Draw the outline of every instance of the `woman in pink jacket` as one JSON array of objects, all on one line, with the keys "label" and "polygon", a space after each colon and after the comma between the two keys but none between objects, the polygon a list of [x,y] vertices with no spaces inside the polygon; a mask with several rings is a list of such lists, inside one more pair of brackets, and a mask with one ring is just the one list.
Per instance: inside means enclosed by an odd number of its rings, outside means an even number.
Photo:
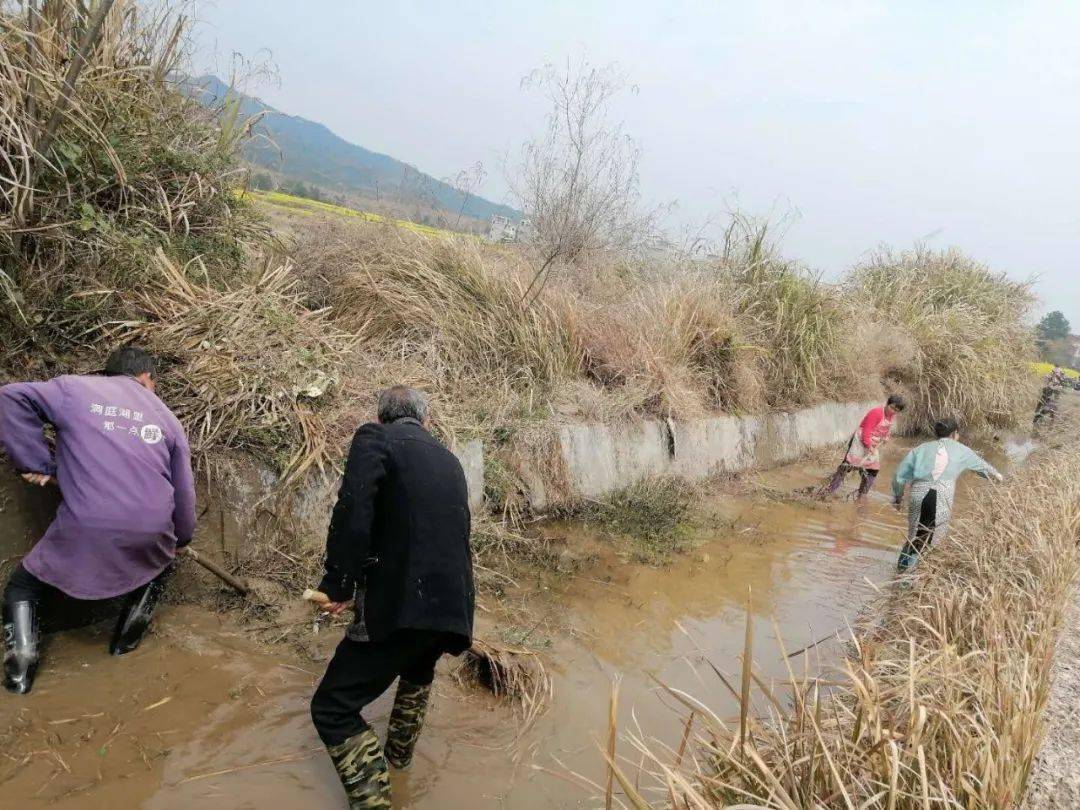
[{"label": "woman in pink jacket", "polygon": [[890,436],[897,416],[905,407],[905,403],[901,395],[891,395],[884,406],[873,408],[866,414],[849,442],[844,459],[821,493],[823,497],[836,493],[851,470],[858,470],[860,477],[860,484],[855,498],[861,499],[869,493],[880,470],[880,451]]}]

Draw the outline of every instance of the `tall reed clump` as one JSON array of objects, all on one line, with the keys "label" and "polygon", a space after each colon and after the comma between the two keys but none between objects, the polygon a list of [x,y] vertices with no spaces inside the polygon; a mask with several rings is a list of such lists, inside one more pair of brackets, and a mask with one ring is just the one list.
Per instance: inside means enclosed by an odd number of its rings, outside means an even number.
[{"label": "tall reed clump", "polygon": [[955,415],[966,427],[1014,427],[1029,414],[1035,398],[1029,364],[1035,356],[1033,333],[1027,322],[1034,302],[1030,283],[1012,281],[1003,274],[992,271],[955,250],[939,252],[920,248],[901,252],[881,251],[854,270],[847,282],[848,293],[865,308],[873,308],[886,319],[907,329],[918,348],[912,362],[884,370],[913,394],[912,424],[922,425],[941,414]]},{"label": "tall reed clump", "polygon": [[163,396],[187,427],[193,451],[199,455],[221,447],[246,450],[270,462],[279,470],[293,477],[336,458],[337,449],[327,442],[327,430],[315,404],[339,380],[331,376],[345,365],[350,339],[334,328],[326,310],[309,311],[300,302],[300,293],[290,265],[268,260],[255,282],[226,290],[191,282],[160,250],[154,258],[158,273],[138,295],[131,308],[143,311],[143,320],[127,322],[118,329],[117,336],[144,346],[169,363],[161,379]]},{"label": "tall reed clump", "polygon": [[731,304],[731,290],[713,279],[698,274],[651,281],[638,279],[594,305],[574,295],[562,298],[562,310],[582,350],[584,376],[634,411],[676,418],[691,418],[718,411],[752,411],[763,403],[763,390],[753,351],[747,344],[741,323]]},{"label": "tall reed clump", "polygon": [[745,330],[745,340],[754,347],[766,402],[771,406],[802,405],[826,399],[869,395],[877,390],[879,373],[873,362],[877,346],[871,345],[876,338],[866,330],[877,322],[872,318],[857,327],[858,314],[840,290],[780,256],[769,240],[768,228],[737,217],[727,233],[716,271],[730,291],[734,308]]},{"label": "tall reed clump", "polygon": [[[342,343],[333,332],[322,334],[311,326],[316,319],[289,290],[288,268],[267,272],[258,256],[267,246],[268,230],[236,192],[245,177],[236,150],[250,128],[234,114],[201,106],[179,82],[189,44],[186,18],[168,3],[148,5],[128,0],[42,2],[0,6],[0,250],[6,295],[0,295],[1,366],[9,373],[29,376],[97,368],[114,341],[135,338],[164,354],[169,371],[162,380],[165,396],[183,417],[201,453],[217,447],[258,447],[295,464],[316,461],[310,406],[296,395],[316,370],[335,378]],[[268,352],[288,342],[272,372]]]},{"label": "tall reed clump", "polygon": [[[914,573],[868,612],[878,618],[855,632],[838,673],[820,678],[788,670],[788,680],[770,684],[754,670],[748,643],[740,683],[729,687],[743,707],[739,718],[728,724],[701,702],[679,691],[670,694],[693,712],[692,728],[676,756],[655,741],[638,736],[634,744],[651,759],[659,805],[680,807],[851,808],[1006,808],[1021,800],[1043,733],[1043,712],[1048,696],[1051,661],[1080,565],[1080,462],[1074,444],[1053,452],[1003,486],[922,561]],[[651,796],[620,778],[635,806],[649,806]],[[750,704],[761,693],[772,711],[757,717]]]},{"label": "tall reed clump", "polygon": [[[0,162],[0,259],[12,280],[14,296],[6,314],[17,337],[63,348],[85,344],[101,321],[123,314],[118,291],[137,287],[150,271],[154,249],[164,246],[189,273],[215,280],[238,273],[245,257],[245,247],[262,235],[260,225],[231,191],[242,178],[234,150],[245,128],[221,129],[214,115],[174,84],[184,55],[187,20],[163,6],[151,11],[129,0],[114,3],[85,51],[81,50],[106,4],[66,0],[5,11],[0,17],[0,93],[5,114],[0,119],[0,149],[10,160]],[[69,86],[74,65],[82,68]]]}]

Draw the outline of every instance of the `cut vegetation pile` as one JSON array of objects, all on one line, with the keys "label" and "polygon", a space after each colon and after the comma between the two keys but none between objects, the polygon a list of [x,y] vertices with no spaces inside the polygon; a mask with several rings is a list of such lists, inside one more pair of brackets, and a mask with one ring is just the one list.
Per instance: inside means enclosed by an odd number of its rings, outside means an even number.
[{"label": "cut vegetation pile", "polygon": [[[854,634],[842,672],[825,680],[791,673],[789,683],[769,684],[744,664],[741,690],[742,716],[728,723],[692,697],[675,694],[695,715],[690,753],[669,754],[654,741],[637,737],[633,764],[644,751],[652,758],[661,806],[802,808],[807,807],[868,808],[922,807],[1005,808],[1020,800],[1043,734],[1043,710],[1047,701],[1051,660],[1080,565],[1080,462],[1074,444],[1052,453],[985,500],[985,508],[959,524],[946,542],[933,549],[900,587],[867,612],[875,621]],[[653,798],[620,779],[637,806],[649,806]],[[757,713],[771,705],[767,718]]]},{"label": "cut vegetation pile", "polygon": [[635,540],[646,562],[662,560],[674,552],[685,550],[689,544],[688,521],[698,494],[694,485],[677,478],[654,478],[644,480],[597,501],[591,501],[573,515],[614,535]]}]

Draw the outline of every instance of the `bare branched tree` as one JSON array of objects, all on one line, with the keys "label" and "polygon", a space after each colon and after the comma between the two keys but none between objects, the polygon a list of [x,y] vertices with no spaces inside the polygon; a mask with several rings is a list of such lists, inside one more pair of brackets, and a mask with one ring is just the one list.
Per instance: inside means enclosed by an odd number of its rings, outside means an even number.
[{"label": "bare branched tree", "polygon": [[407,165],[403,167],[398,196],[403,205],[412,206],[411,218],[415,221],[420,223],[429,224],[438,220],[440,215],[437,193],[431,178],[423,174],[413,167]]},{"label": "bare branched tree", "polygon": [[469,201],[475,193],[482,185],[487,176],[487,172],[482,162],[478,161],[476,163],[461,170],[451,177],[445,178],[444,182],[452,187],[461,194],[462,199],[453,228],[458,229],[463,215]]},{"label": "bare branched tree", "polygon": [[569,62],[561,69],[549,64],[522,79],[522,88],[541,91],[551,104],[544,135],[523,145],[519,159],[509,173],[508,182],[528,220],[528,237],[536,254],[536,271],[521,301],[526,307],[535,300],[556,267],[576,265],[588,252],[610,250],[625,251],[643,248],[654,241],[661,209],[643,208],[639,185],[639,145],[623,131],[623,123],[611,121],[611,100],[624,91],[637,92],[617,66],[594,67],[585,60]]}]

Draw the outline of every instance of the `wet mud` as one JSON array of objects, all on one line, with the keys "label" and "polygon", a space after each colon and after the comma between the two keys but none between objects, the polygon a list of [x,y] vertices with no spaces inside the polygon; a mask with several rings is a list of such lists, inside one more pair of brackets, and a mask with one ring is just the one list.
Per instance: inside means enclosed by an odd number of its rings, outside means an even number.
[{"label": "wet mud", "polygon": [[[825,456],[716,487],[700,508],[695,549],[661,568],[630,563],[608,539],[580,525],[549,525],[554,543],[589,551],[589,561],[571,572],[535,572],[516,581],[499,602],[484,596],[479,631],[491,637],[510,624],[502,640],[542,647],[554,680],[555,700],[550,710],[520,739],[507,706],[454,680],[452,659],[441,663],[431,711],[412,769],[393,778],[396,806],[422,808],[557,808],[597,806],[598,791],[582,780],[602,781],[604,768],[597,741],[606,735],[610,683],[620,678],[620,725],[678,747],[684,713],[658,688],[658,682],[692,693],[723,716],[735,707],[716,672],[737,673],[748,608],[754,618],[754,657],[765,677],[785,676],[778,635],[789,653],[845,629],[876,590],[892,583],[904,522],[888,501],[888,476],[906,444],[894,442],[876,491],[863,503],[838,500],[823,505],[782,495],[823,481],[833,460]],[[151,635],[128,657],[107,655],[109,621],[51,634],[34,692],[25,698],[0,694],[0,795],[9,807],[118,808],[278,808],[345,807],[336,776],[311,727],[307,705],[322,665],[251,641],[251,629],[191,604],[162,606]],[[26,534],[39,530],[12,501],[24,497],[9,480],[3,489],[2,557],[15,556]],[[836,659],[838,642],[826,640],[794,659],[796,666],[820,667]],[[1020,463],[1031,448],[1011,443],[990,448],[994,463]],[[319,657],[329,657],[341,631],[325,627],[314,642]],[[381,734],[390,710],[387,695],[368,714]],[[985,484],[969,480],[961,490],[961,513]],[[637,757],[627,745],[620,745],[632,774]]]}]

